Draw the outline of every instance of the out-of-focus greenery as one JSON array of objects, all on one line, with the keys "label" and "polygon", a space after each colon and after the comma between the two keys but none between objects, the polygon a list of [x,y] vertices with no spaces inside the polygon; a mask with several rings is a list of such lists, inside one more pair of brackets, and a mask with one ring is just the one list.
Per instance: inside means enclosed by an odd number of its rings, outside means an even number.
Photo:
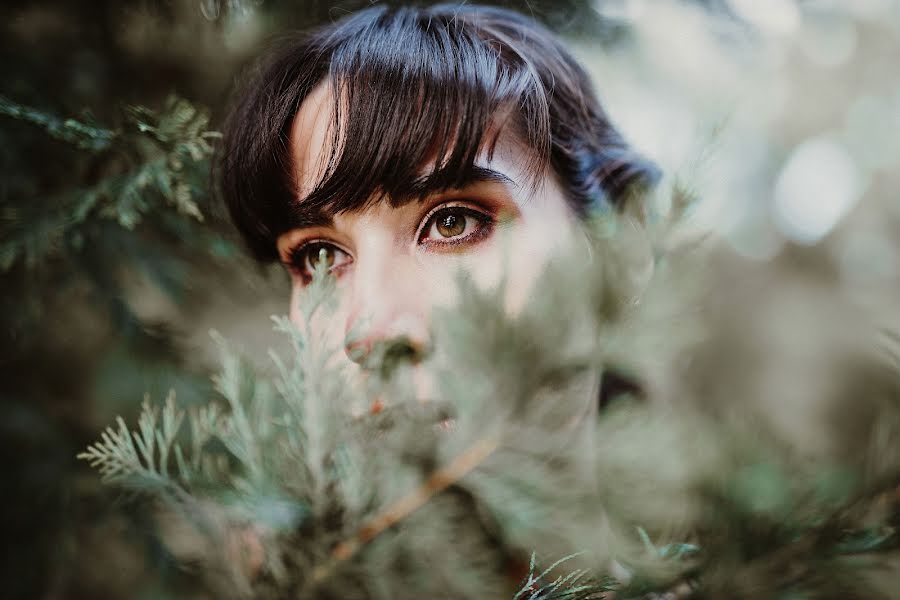
[{"label": "out-of-focus greenery", "polygon": [[[209,328],[215,327],[259,357],[271,343],[267,314],[284,312],[287,293],[282,276],[261,272],[246,260],[209,191],[208,162],[232,80],[269,36],[333,18],[369,2],[245,0],[112,1],[36,0],[3,3],[0,48],[0,267],[2,350],[0,357],[0,428],[5,456],[2,533],[10,549],[4,561],[5,597],[116,597],[184,595],[191,584],[136,511],[120,510],[75,456],[115,414],[136,417],[144,393],[161,400],[172,387],[187,406],[208,398]],[[761,403],[773,427],[809,453],[842,452],[862,470],[872,468],[872,459],[851,442],[869,439],[872,413],[820,401],[873,363],[897,354],[896,338],[876,332],[879,351],[860,343],[873,331],[897,331],[900,222],[900,79],[900,3],[893,0],[821,3],[769,0],[529,2],[507,4],[537,15],[567,38],[593,74],[601,97],[630,140],[703,197],[688,217],[694,229],[715,231],[725,242],[714,271],[740,273],[735,282],[723,277],[712,344],[694,360],[696,395],[720,398],[723,418],[730,414],[730,403]],[[677,388],[663,368],[676,358],[652,351],[658,338],[627,341],[646,344],[643,362],[631,366],[664,390]],[[825,435],[819,425],[837,421],[846,425]]]},{"label": "out-of-focus greenery", "polygon": [[[215,597],[294,598],[606,598],[707,597],[888,598],[897,578],[882,576],[900,545],[897,492],[900,475],[900,344],[894,336],[891,356],[879,342],[883,315],[896,315],[896,307],[867,316],[830,286],[806,288],[815,253],[798,270],[791,252],[773,261],[762,272],[719,247],[679,237],[678,214],[657,221],[637,236],[626,218],[615,213],[590,224],[592,263],[583,260],[583,247],[551,264],[521,312],[508,314],[503,287],[486,291],[463,281],[460,305],[435,316],[436,354],[422,364],[439,384],[427,402],[418,401],[402,377],[373,383],[374,392],[349,385],[330,359],[334,350],[282,318],[278,327],[293,337],[294,349],[287,357],[272,356],[277,374],[263,378],[226,348],[216,384],[221,400],[186,414],[171,396],[163,408],[146,406],[134,428],[121,420],[81,454],[115,486],[165,501],[158,514],[162,538],[183,565],[193,565]],[[585,378],[613,363],[646,385],[642,398],[622,397],[599,413],[585,387]],[[306,319],[327,317],[330,280],[323,260],[300,307]],[[769,404],[805,402],[805,431],[825,438],[825,448],[783,428]],[[800,365],[771,328],[776,325],[802,344],[829,344],[829,351],[807,352]],[[650,247],[657,259],[648,280],[634,260]],[[386,399],[378,412],[353,410],[374,397]],[[517,594],[513,585],[530,552],[533,558]],[[811,316],[793,315],[790,303],[800,301]],[[642,288],[640,303],[634,303],[628,280]],[[822,309],[845,322],[837,328],[823,318]],[[795,378],[764,389],[771,375]],[[737,288],[730,294],[716,289],[725,282]]]}]

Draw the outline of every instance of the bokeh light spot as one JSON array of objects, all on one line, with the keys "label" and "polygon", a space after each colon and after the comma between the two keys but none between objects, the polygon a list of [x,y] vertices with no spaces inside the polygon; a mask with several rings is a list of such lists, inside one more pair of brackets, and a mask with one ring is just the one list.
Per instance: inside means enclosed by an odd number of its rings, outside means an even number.
[{"label": "bokeh light spot", "polygon": [[795,31],[801,23],[801,13],[794,0],[729,0],[729,4],[734,12],[740,17],[749,23],[768,33],[779,34],[789,34]]},{"label": "bokeh light spot", "polygon": [[806,140],[794,149],[777,178],[774,193],[774,219],[779,228],[788,238],[803,244],[813,244],[828,234],[857,201],[861,190],[861,176],[853,159],[842,146],[826,135]]}]

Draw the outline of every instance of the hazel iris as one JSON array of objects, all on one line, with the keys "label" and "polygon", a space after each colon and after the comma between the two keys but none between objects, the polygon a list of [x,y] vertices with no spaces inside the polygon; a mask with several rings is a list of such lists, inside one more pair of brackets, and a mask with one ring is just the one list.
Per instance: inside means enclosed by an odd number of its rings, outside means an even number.
[{"label": "hazel iris", "polygon": [[436,226],[438,233],[442,236],[447,238],[459,236],[464,232],[466,223],[465,222],[465,216],[450,213],[442,217],[437,221]]}]

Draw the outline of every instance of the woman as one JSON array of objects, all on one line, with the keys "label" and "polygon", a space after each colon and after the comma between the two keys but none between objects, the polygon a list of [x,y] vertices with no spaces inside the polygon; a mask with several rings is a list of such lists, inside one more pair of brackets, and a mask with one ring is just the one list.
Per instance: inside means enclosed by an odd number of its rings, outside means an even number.
[{"label": "woman", "polygon": [[345,346],[347,357],[365,370],[373,367],[385,347],[416,364],[433,348],[428,316],[433,308],[454,303],[454,274],[461,269],[485,287],[505,280],[511,309],[521,305],[549,257],[580,236],[579,220],[595,211],[621,208],[630,189],[654,183],[657,170],[631,150],[604,113],[586,73],[553,35],[534,21],[502,8],[444,5],[425,8],[371,7],[309,34],[289,38],[264,57],[237,98],[225,130],[221,188],[234,221],[253,253],[262,260],[282,260],[293,281],[292,320],[301,321],[298,303],[319,259],[337,276],[337,320],[330,320],[328,338]]}]

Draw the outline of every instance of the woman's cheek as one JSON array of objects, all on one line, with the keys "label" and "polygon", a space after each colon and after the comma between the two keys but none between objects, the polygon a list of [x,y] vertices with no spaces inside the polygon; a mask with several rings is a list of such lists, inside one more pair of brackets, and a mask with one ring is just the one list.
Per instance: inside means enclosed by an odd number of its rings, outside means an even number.
[{"label": "woman's cheek", "polygon": [[530,295],[531,290],[551,253],[543,248],[543,231],[530,231],[526,223],[519,222],[505,227],[497,231],[494,237],[471,254],[471,273],[479,288],[487,291],[496,289],[499,284],[504,283],[506,295],[504,301],[507,309],[512,315],[519,311]]},{"label": "woman's cheek", "polygon": [[494,240],[488,240],[472,251],[466,258],[466,269],[479,289],[488,291],[495,289],[500,283],[504,275],[503,245]]},{"label": "woman's cheek", "polygon": [[527,228],[518,223],[496,231],[492,237],[464,251],[447,255],[431,255],[425,268],[429,282],[428,291],[433,306],[452,307],[458,302],[458,277],[461,272],[469,277],[479,290],[490,293],[503,283],[507,292],[503,302],[512,315],[521,309],[551,253],[550,248],[544,249],[540,239],[529,239]]},{"label": "woman's cheek", "polygon": [[507,283],[505,303],[509,314],[518,314],[527,302],[536,286],[541,285],[541,278],[552,259],[567,251],[577,232],[565,218],[552,218],[557,215],[548,215],[545,219],[529,221],[516,228],[510,237],[506,252],[504,267]]},{"label": "woman's cheek", "polygon": [[461,275],[470,278],[479,290],[489,291],[495,289],[502,279],[504,268],[500,247],[493,238],[483,241],[472,247],[458,250],[452,253],[429,253],[423,260],[419,261],[423,283],[427,282],[422,292],[427,295],[432,308],[445,308],[455,306],[459,300],[459,280]]}]

